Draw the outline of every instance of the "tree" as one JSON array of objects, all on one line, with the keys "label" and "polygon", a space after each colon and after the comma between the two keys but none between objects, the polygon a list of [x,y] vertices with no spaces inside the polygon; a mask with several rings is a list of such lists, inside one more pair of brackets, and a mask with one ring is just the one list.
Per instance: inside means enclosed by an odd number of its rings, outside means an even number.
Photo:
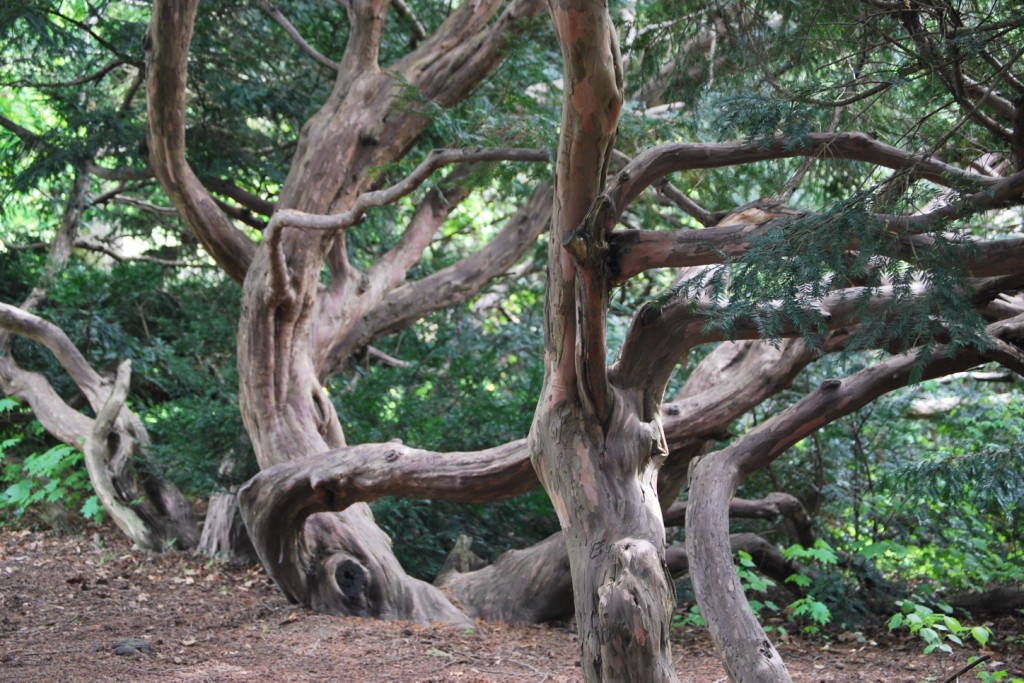
[{"label": "tree", "polygon": [[[673,601],[662,520],[691,471],[686,554],[702,608],[733,679],[788,680],[785,668],[742,596],[731,561],[727,514],[737,483],[814,429],[917,377],[953,372],[992,359],[1020,371],[1020,239],[984,235],[999,214],[1022,203],[1021,106],[1004,93],[1021,88],[1011,40],[1023,23],[1014,16],[923,3],[707,7],[700,3],[643,4],[624,66],[607,4],[574,0],[549,7],[561,53],[564,97],[553,189],[539,185],[490,242],[419,280],[410,276],[439,227],[475,189],[494,190],[486,181],[495,161],[544,162],[546,151],[492,144],[429,152],[434,120],[478,96],[514,41],[539,34],[539,2],[465,3],[425,28],[410,5],[393,3],[403,36],[383,31],[389,3],[350,3],[344,54],[335,62],[305,39],[323,17],[297,3],[303,31],[266,2],[263,11],[315,66],[304,68],[334,82],[310,117],[283,106],[251,127],[295,143],[286,175],[260,179],[243,154],[205,176],[185,159],[190,106],[207,113],[213,80],[188,51],[224,60],[216,38],[238,22],[270,26],[247,8],[216,7],[196,34],[197,2],[156,1],[146,34],[146,167],[111,168],[129,155],[92,142],[78,165],[101,178],[155,176],[187,227],[224,272],[243,286],[238,342],[241,411],[262,470],[240,493],[246,524],[267,571],[292,600],[331,612],[463,623],[469,616],[535,621],[565,614],[564,592],[571,578],[586,679],[674,680],[667,636]],[[542,232],[550,214],[544,346],[546,376],[529,439],[471,453],[434,453],[392,442],[350,446],[323,383],[370,343],[434,310],[463,301],[518,260]],[[448,593],[406,576],[363,502],[385,495],[489,501],[528,490],[542,481],[557,510],[563,534],[476,571],[451,571],[439,578]],[[721,450],[704,453],[731,421],[782,388],[819,355],[850,348],[886,348],[899,353],[847,378],[831,381]],[[611,288],[659,268],[684,269],[665,294],[632,311],[617,360],[609,366],[608,320]],[[357,247],[357,227],[370,210],[409,196],[442,166],[459,164],[418,200],[399,233],[375,254]],[[648,143],[663,131],[658,116],[714,106],[740,141]],[[786,159],[757,181],[774,196],[754,202],[702,187],[698,172]],[[913,118],[907,148],[920,136],[930,151],[906,151],[877,139],[897,139],[905,124],[871,99],[892,95],[896,113],[931,105],[936,115]],[[694,367],[676,400],[662,405],[673,372],[693,347],[723,342]],[[792,39],[844,44],[847,26],[857,38],[854,48],[794,51]],[[40,135],[6,117],[0,120],[21,145],[39,144]],[[828,166],[816,183],[801,184],[823,158],[860,163]],[[548,97],[556,88],[532,71],[534,98]],[[113,48],[116,66],[91,72],[90,84],[130,60]],[[657,221],[679,230],[617,229]],[[762,337],[788,339],[777,347],[750,340]],[[61,19],[89,35],[87,20]],[[687,194],[665,180],[680,172]],[[257,66],[269,72],[280,66],[264,56]],[[849,192],[853,178],[866,179],[863,191]],[[881,134],[856,132],[868,120]],[[657,201],[639,199],[652,186]]]}]

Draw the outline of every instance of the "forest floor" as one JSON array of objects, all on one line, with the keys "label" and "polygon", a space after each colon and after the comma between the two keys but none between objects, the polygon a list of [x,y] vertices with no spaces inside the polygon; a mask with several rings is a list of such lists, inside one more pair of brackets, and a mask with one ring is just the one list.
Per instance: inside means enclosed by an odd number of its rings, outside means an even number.
[{"label": "forest floor", "polygon": [[[580,682],[575,635],[568,627],[516,627],[482,622],[468,630],[322,615],[288,604],[260,568],[233,567],[184,553],[155,554],[132,549],[114,529],[83,537],[0,528],[0,681],[34,682],[79,681],[247,681],[439,682]],[[921,655],[921,644],[883,634],[832,639],[792,640],[778,645],[796,682],[943,682],[975,653],[964,648],[951,655]],[[727,680],[707,635],[699,629],[673,629],[673,653],[682,682],[709,683]],[[1017,629],[1016,652],[992,652],[988,664],[1009,669],[1012,675],[1024,676],[1024,655],[1019,622],[999,625],[1001,631]],[[974,682],[973,672],[958,680]]]}]

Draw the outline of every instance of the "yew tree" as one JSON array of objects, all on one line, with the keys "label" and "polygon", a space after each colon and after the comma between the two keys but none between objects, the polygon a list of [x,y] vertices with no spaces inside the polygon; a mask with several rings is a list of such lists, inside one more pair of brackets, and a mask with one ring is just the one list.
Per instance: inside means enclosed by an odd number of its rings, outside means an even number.
[{"label": "yew tree", "polygon": [[[273,4],[155,0],[151,12],[84,3],[19,2],[6,11],[5,36],[30,26],[38,37],[5,76],[4,89],[49,94],[52,117],[33,118],[16,97],[0,113],[19,182],[73,178],[50,264],[55,274],[72,251],[105,248],[76,234],[82,215],[116,203],[172,210],[221,271],[242,286],[238,341],[239,408],[261,470],[238,494],[246,527],[264,567],[290,600],[331,613],[465,624],[475,617],[526,623],[575,616],[585,680],[676,680],[668,635],[676,595],[672,575],[685,567],[732,680],[788,681],[785,666],[748,605],[732,564],[732,550],[758,541],[729,535],[729,515],[786,513],[804,544],[814,538],[799,502],[781,492],[755,504],[732,499],[740,483],[811,432],[900,386],[994,361],[1021,372],[1024,142],[1019,14],[982,2],[737,3],[653,2],[613,7],[596,0],[480,0],[446,7],[395,0]],[[433,452],[395,441],[349,445],[327,384],[357,356],[398,363],[372,343],[437,310],[466,302],[532,252],[539,239],[546,247],[543,353],[545,375],[529,436],[476,452]],[[433,585],[404,572],[366,503],[383,495],[491,503],[541,484],[552,500],[562,532],[480,569],[460,544]],[[90,458],[114,510],[138,504],[125,487],[105,485],[102,472],[128,466],[109,430],[134,430],[131,412],[120,408],[126,379],[93,378],[58,333],[4,304],[0,329],[47,344],[90,398],[97,419],[60,438],[81,448],[104,443]],[[867,349],[873,354],[865,370],[827,381],[739,438],[728,433],[732,422],[783,389],[822,354]],[[508,213],[499,227],[439,268],[424,267],[462,205],[472,201]],[[3,386],[43,416],[54,411],[45,380],[27,382],[4,338]],[[31,57],[66,43],[81,64],[50,60],[58,75],[48,79]],[[665,526],[685,517],[686,547],[666,547]],[[155,504],[148,520],[185,518],[174,505]]]}]

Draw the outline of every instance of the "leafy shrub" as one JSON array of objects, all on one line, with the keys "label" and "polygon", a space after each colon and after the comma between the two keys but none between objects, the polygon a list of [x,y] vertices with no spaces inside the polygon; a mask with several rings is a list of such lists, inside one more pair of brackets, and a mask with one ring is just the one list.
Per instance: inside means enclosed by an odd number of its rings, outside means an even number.
[{"label": "leafy shrub", "polygon": [[947,605],[942,605],[943,611],[937,612],[927,606],[911,600],[905,600],[900,603],[901,611],[890,618],[887,624],[890,631],[904,626],[912,634],[919,636],[926,644],[924,651],[927,654],[937,649],[948,653],[953,652],[949,642],[962,646],[964,637],[971,637],[983,648],[991,637],[991,630],[984,626],[966,626],[950,614],[953,610]]},{"label": "leafy shrub", "polygon": [[[0,486],[4,487],[0,494],[0,509],[9,511],[17,521],[29,510],[43,503],[59,503],[66,507],[77,508],[84,518],[93,522],[101,522],[103,510],[94,494],[83,463],[83,454],[64,444],[58,444],[40,452],[32,452],[23,458],[12,457],[8,452],[22,442],[20,434],[0,439]],[[0,399],[0,413],[17,410],[19,405],[14,399]]]}]

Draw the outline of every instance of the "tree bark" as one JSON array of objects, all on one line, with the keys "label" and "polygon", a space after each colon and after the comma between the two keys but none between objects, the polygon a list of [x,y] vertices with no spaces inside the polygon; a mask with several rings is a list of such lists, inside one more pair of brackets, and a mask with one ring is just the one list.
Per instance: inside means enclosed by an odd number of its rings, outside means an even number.
[{"label": "tree bark", "polygon": [[559,517],[567,547],[581,651],[581,670],[586,681],[676,681],[668,637],[675,590],[664,561],[665,539],[656,487],[658,470],[667,452],[656,403],[640,388],[620,388],[608,379],[605,325],[608,289],[608,235],[611,229],[600,207],[590,210],[603,185],[612,150],[623,96],[622,74],[616,36],[605,2],[573,0],[551,3],[549,9],[561,44],[565,84],[556,174],[556,194],[549,245],[547,298],[545,309],[545,379],[529,440],[534,465]]},{"label": "tree bark", "polygon": [[[469,620],[436,587],[406,576],[391,552],[389,539],[373,523],[369,508],[359,503],[387,495],[474,502],[495,500],[495,491],[506,498],[525,492],[535,485],[524,451],[525,443],[521,441],[477,453],[438,453],[409,448],[399,443],[365,444],[285,462],[263,470],[242,487],[239,496],[243,518],[264,567],[289,599],[330,613],[468,624]],[[342,515],[316,514],[331,511],[344,511]]]},{"label": "tree bark", "polygon": [[233,490],[213,494],[210,498],[197,551],[205,557],[231,563],[250,564],[258,561],[258,556],[241,519],[237,495]]}]

